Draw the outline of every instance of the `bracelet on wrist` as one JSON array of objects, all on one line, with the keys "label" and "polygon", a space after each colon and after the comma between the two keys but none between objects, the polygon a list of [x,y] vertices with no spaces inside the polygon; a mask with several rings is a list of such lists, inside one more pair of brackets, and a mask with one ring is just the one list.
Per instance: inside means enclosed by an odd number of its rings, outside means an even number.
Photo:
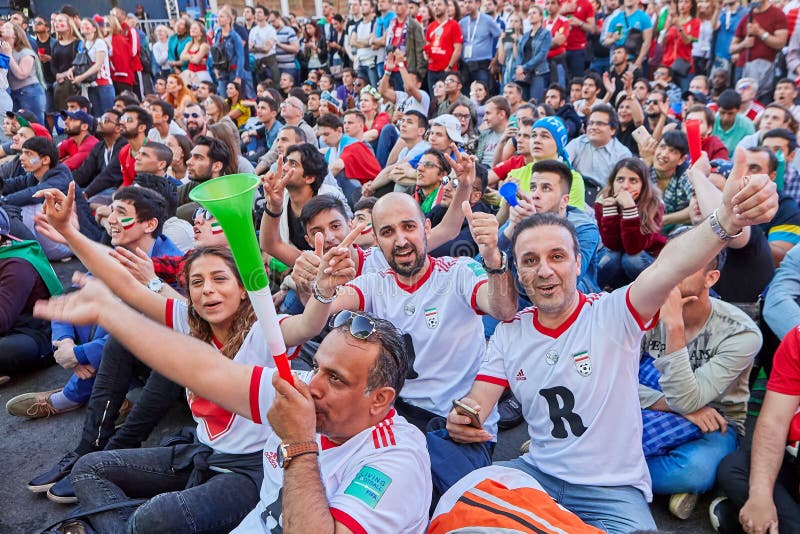
[{"label": "bracelet on wrist", "polygon": [[267,206],[265,203],[264,208],[264,213],[270,217],[275,218],[280,218],[282,215],[283,211],[282,209],[276,213],[271,211]]},{"label": "bracelet on wrist", "polygon": [[311,290],[313,298],[322,304],[330,304],[336,299],[338,291],[338,287],[330,297],[325,297],[320,291],[316,280],[314,280],[311,286]]}]

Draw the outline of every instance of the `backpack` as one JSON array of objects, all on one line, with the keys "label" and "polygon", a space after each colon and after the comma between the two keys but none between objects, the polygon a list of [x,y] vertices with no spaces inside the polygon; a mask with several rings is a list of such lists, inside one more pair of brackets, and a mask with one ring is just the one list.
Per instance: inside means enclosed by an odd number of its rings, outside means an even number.
[{"label": "backpack", "polygon": [[225,44],[227,39],[219,32],[219,40],[210,47],[210,53],[212,61],[212,67],[216,70],[222,73],[229,71],[230,63]]}]

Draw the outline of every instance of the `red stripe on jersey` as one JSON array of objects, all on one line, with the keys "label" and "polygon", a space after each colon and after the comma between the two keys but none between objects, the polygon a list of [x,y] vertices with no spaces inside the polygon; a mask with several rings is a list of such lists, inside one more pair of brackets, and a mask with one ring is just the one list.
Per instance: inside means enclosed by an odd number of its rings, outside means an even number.
[{"label": "red stripe on jersey", "polygon": [[353,245],[358,255],[358,260],[359,262],[357,268],[357,277],[362,275],[363,269],[365,263],[366,255],[359,245]]},{"label": "red stripe on jersey", "polygon": [[301,345],[297,345],[292,353],[288,356],[288,360],[292,360],[299,356],[301,352]]},{"label": "red stripe on jersey", "polygon": [[223,344],[219,339],[212,335],[212,342],[215,347],[219,350],[220,350],[223,348]]},{"label": "red stripe on jersey", "polygon": [[485,312],[481,310],[478,306],[477,299],[477,294],[480,287],[489,282],[484,279],[479,281],[474,287],[472,292],[471,301],[471,306],[474,311],[479,315],[485,315]]},{"label": "red stripe on jersey", "polygon": [[320,443],[323,451],[340,446],[325,436],[323,434],[320,438]]},{"label": "red stripe on jersey", "polygon": [[354,285],[350,284],[344,284],[344,287],[348,287],[353,289],[357,294],[359,298],[359,311],[365,311],[365,299],[363,293],[360,288]]},{"label": "red stripe on jersey", "polygon": [[501,386],[505,387],[509,387],[509,383],[507,380],[487,375],[479,374],[476,377],[476,381],[481,381]]},{"label": "red stripe on jersey", "polygon": [[250,392],[249,396],[250,403],[251,417],[252,421],[258,424],[262,423],[260,411],[259,399],[260,385],[263,372],[263,367],[259,366],[255,366],[252,371],[250,383]]},{"label": "red stripe on jersey", "polygon": [[400,282],[395,272],[390,269],[389,272],[394,278],[398,286],[405,291],[411,294],[424,285],[424,284],[430,277],[433,272],[436,261],[433,257],[428,256],[429,267],[423,275],[417,282],[412,285],[406,285]]},{"label": "red stripe on jersey", "polygon": [[367,534],[367,532],[357,521],[344,511],[334,508],[330,508],[330,512],[335,521],[336,521],[347,527],[351,531],[355,534]]},{"label": "red stripe on jersey", "polygon": [[381,439],[382,446],[386,447],[389,443],[386,434],[385,429],[383,426],[379,426],[379,430]]},{"label": "red stripe on jersey", "polygon": [[636,309],[635,309],[630,300],[630,285],[626,293],[626,304],[629,311],[639,327],[642,331],[646,331],[651,329],[655,327],[659,320],[660,310],[651,318],[649,322],[645,324],[644,320]]},{"label": "red stripe on jersey", "polygon": [[389,440],[392,445],[396,445],[396,442],[394,434],[391,425],[387,425],[386,428],[387,433],[389,437]]},{"label": "red stripe on jersey", "polygon": [[380,445],[378,441],[378,437],[377,428],[372,430],[372,434],[373,444],[375,449],[381,448],[380,447]]},{"label": "red stripe on jersey", "polygon": [[583,293],[579,292],[579,301],[577,307],[569,317],[560,325],[556,328],[549,328],[542,325],[538,319],[538,309],[534,309],[533,322],[534,328],[541,333],[552,338],[556,339],[566,331],[577,319],[586,301],[586,297]]},{"label": "red stripe on jersey", "polygon": [[174,299],[166,299],[165,312],[165,319],[164,323],[169,329],[174,329],[173,312],[174,314]]}]

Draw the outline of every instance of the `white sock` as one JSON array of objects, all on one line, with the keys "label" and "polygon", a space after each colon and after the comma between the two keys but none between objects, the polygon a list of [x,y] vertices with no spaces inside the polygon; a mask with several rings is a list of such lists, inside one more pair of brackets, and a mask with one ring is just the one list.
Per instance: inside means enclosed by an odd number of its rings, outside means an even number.
[{"label": "white sock", "polygon": [[72,401],[65,396],[63,390],[50,395],[50,402],[56,410],[63,411],[81,405],[82,403]]}]

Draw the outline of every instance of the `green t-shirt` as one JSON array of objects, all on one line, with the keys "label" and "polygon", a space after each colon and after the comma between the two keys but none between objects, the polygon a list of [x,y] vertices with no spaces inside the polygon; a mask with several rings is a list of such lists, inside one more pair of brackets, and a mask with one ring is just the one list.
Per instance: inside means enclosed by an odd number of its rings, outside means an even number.
[{"label": "green t-shirt", "polygon": [[733,155],[736,147],[743,138],[755,132],[754,124],[745,116],[741,114],[737,114],[733,125],[728,130],[724,130],[720,124],[719,115],[715,119],[714,126],[712,134],[718,137],[728,149],[729,157]]},{"label": "green t-shirt", "polygon": [[[573,169],[572,172],[572,183],[569,195],[569,200],[568,205],[573,206],[581,210],[585,210],[585,187],[582,175]],[[518,179],[520,187],[525,193],[530,193],[530,181],[532,173],[533,162],[522,167],[511,171],[508,174]]]}]

